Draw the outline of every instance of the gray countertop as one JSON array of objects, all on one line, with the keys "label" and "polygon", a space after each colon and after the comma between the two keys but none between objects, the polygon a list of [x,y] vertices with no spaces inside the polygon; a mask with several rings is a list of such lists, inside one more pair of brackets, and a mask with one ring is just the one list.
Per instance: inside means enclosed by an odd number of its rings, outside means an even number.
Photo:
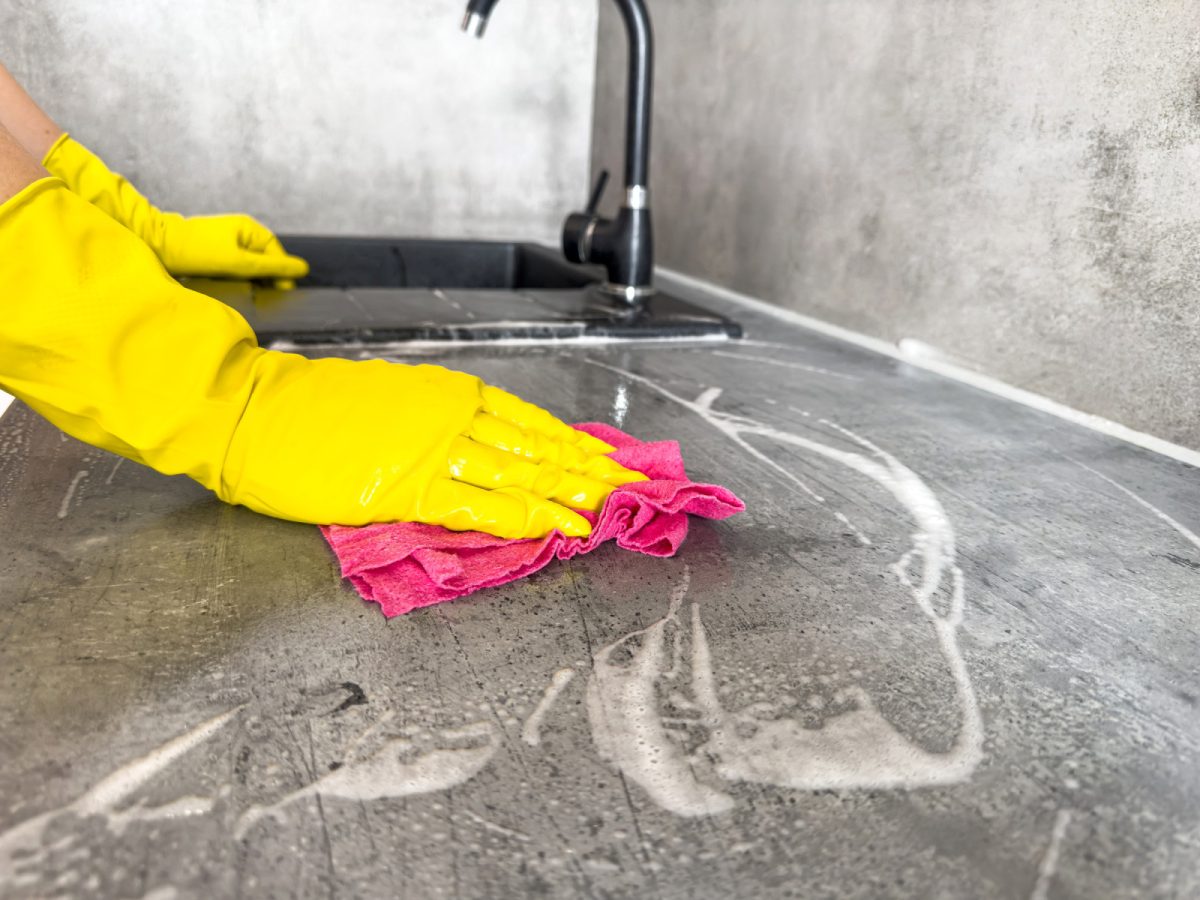
[{"label": "gray countertop", "polygon": [[507,897],[1186,897],[1200,892],[1200,480],[1193,468],[750,310],[734,310],[749,339],[721,344],[428,348],[392,359],[434,361],[473,372],[570,418],[610,422],[644,439],[679,439],[692,477],[727,484],[747,502],[747,512],[722,523],[697,522],[675,559],[650,559],[608,547],[504,587],[388,621],[344,584],[318,530],[223,506],[187,479],[164,477],[64,437],[18,402],[0,423],[0,897]]}]

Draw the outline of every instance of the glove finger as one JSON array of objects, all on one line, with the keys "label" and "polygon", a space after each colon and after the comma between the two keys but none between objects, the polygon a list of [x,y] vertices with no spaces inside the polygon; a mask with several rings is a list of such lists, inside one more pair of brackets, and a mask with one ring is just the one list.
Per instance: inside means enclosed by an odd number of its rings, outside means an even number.
[{"label": "glove finger", "polygon": [[644,474],[628,469],[606,456],[587,452],[574,443],[566,443],[536,432],[525,431],[510,421],[482,411],[476,415],[466,435],[475,441],[534,462],[555,463],[572,472],[616,486],[648,479]]},{"label": "glove finger", "polygon": [[264,267],[254,274],[246,273],[247,277],[264,278],[275,278],[275,287],[287,291],[294,287],[294,279],[308,275],[308,263],[301,258],[288,254],[277,236],[262,223],[250,216],[238,215],[236,219],[238,230],[238,245],[241,250],[248,251],[250,257],[262,257],[255,261]]},{"label": "glove finger", "polygon": [[591,526],[583,517],[565,507],[516,487],[490,490],[447,479],[438,479],[430,484],[419,504],[417,520],[457,531],[479,531],[507,539],[539,538],[557,529],[568,536],[585,537],[591,533]]},{"label": "glove finger", "polygon": [[230,274],[253,279],[273,279],[294,280],[306,276],[309,270],[307,262],[299,257],[283,254],[273,254],[242,250],[230,264]]},{"label": "glove finger", "polygon": [[589,453],[602,454],[614,452],[615,448],[566,424],[544,409],[491,385],[484,385],[482,392],[483,410],[501,419],[508,421],[526,431],[536,432],[576,446]]},{"label": "glove finger", "polygon": [[236,215],[236,219],[238,234],[238,243],[241,248],[259,253],[271,253],[279,255],[284,253],[282,245],[272,231],[266,226],[251,216],[245,215]]},{"label": "glove finger", "polygon": [[574,509],[598,512],[613,490],[613,486],[589,477],[571,472],[557,464],[533,462],[479,443],[466,437],[458,437],[451,443],[448,460],[451,473],[456,480],[488,489],[518,487],[535,495]]}]

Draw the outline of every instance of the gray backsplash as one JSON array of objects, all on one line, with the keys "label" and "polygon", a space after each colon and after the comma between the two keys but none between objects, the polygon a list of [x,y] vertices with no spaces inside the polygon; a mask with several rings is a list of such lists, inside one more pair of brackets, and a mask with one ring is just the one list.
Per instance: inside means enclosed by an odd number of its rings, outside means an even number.
[{"label": "gray backsplash", "polygon": [[[1193,2],[928,2],[652,0],[658,54],[651,182],[659,264],[882,338],[917,338],[1004,380],[1195,448],[1200,446],[1200,49],[1200,7]],[[625,45],[614,4],[602,2],[593,167],[620,170]]]}]

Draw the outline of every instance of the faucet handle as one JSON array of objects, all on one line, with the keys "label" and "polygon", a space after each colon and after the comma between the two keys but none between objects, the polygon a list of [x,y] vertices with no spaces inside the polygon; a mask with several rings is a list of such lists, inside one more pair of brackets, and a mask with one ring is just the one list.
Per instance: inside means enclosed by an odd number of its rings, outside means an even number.
[{"label": "faucet handle", "polygon": [[600,202],[609,180],[609,172],[606,168],[600,171],[586,207],[585,212],[590,215],[595,215]]},{"label": "faucet handle", "polygon": [[564,224],[562,243],[564,254],[572,263],[586,263],[590,261],[592,252],[592,239],[599,220],[597,209],[609,179],[609,171],[605,169],[599,173],[584,212],[571,213]]}]

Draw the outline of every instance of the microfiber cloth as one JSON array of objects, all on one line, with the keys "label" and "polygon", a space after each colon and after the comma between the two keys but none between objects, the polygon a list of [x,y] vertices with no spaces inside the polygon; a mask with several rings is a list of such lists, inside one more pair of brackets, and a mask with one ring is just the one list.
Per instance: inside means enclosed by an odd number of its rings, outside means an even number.
[{"label": "microfiber cloth", "polygon": [[361,527],[325,526],[321,528],[344,573],[364,599],[377,602],[387,618],[525,577],[545,567],[555,558],[566,560],[614,539],[621,548],[659,557],[672,557],[686,538],[689,514],[721,520],[745,509],[741,500],[725,487],[691,482],[687,477],[677,441],[642,442],[613,427],[594,422],[575,426],[617,448],[612,458],[628,468],[645,473],[650,480],[619,487],[609,497],[598,515],[583,513],[594,526],[588,538],[568,537],[557,531],[541,539],[509,540],[477,532],[454,532],[441,527],[416,523],[385,523]]}]

